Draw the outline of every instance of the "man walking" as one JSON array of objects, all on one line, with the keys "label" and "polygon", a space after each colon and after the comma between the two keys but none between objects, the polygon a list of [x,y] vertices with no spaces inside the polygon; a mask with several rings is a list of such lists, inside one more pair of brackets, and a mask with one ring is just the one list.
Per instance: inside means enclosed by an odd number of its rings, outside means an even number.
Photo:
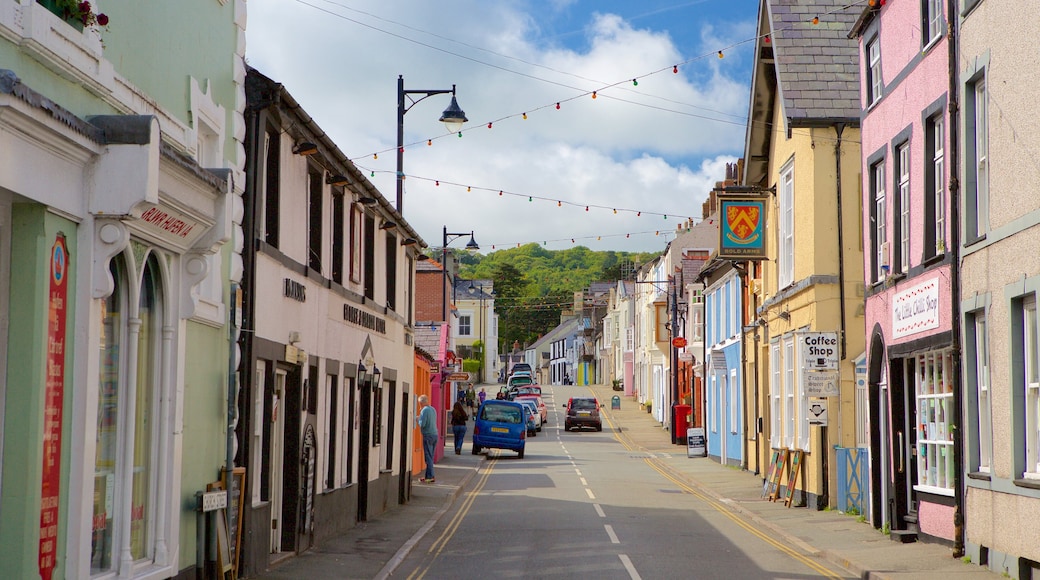
[{"label": "man walking", "polygon": [[429,404],[429,397],[426,395],[420,395],[418,402],[421,408],[418,421],[423,440],[424,459],[426,464],[424,477],[420,478],[420,482],[427,483],[435,483],[433,464],[435,451],[438,440],[438,436],[436,412],[434,408]]}]

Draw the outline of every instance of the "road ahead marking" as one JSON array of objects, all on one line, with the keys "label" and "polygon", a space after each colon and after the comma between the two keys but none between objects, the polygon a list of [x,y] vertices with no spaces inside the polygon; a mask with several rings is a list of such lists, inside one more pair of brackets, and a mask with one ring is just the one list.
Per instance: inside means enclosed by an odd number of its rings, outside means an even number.
[{"label": "road ahead marking", "polygon": [[642,580],[628,556],[624,554],[619,554],[619,558],[627,571],[629,572],[630,576],[633,580]]},{"label": "road ahead marking", "polygon": [[610,538],[612,544],[621,544],[618,538],[611,525],[604,525],[606,532]]}]

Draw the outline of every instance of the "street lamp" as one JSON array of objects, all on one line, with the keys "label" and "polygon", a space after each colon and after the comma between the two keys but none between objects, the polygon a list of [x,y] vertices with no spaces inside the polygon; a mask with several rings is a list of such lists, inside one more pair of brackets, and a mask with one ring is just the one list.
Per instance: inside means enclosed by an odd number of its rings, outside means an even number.
[{"label": "street lamp", "polygon": [[[448,232],[445,225],[443,231],[442,252],[443,285],[442,289],[443,307],[442,313],[444,321],[448,323],[448,310],[447,289],[449,278],[447,264],[447,252],[449,243],[461,237],[467,235],[467,233],[452,233]],[[479,245],[475,242],[473,230],[468,233],[470,239],[464,248],[468,251],[475,251],[479,250]]]},{"label": "street lamp", "polygon": [[[456,133],[461,130],[463,123],[468,121],[463,110],[458,105],[455,95],[455,85],[449,90],[405,90],[404,86],[403,75],[399,75],[398,84],[397,142],[396,193],[397,211],[403,215],[403,183],[404,179],[403,166],[404,134],[404,116],[415,104],[433,95],[452,93],[452,98],[449,107],[443,111],[440,121],[444,123],[449,132]],[[423,95],[418,98],[412,98],[411,95]],[[406,96],[408,101],[406,105]]]}]

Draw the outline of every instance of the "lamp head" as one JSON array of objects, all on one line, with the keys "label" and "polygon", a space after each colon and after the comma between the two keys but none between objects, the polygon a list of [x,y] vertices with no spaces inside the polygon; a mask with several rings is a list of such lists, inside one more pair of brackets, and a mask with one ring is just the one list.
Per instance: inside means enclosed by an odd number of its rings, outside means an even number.
[{"label": "lamp head", "polygon": [[[415,245],[418,241],[414,238],[409,237],[402,240],[401,243],[402,246],[408,246]],[[424,257],[419,259],[429,259],[423,253],[419,255]]]},{"label": "lamp head", "polygon": [[317,147],[314,143],[305,141],[297,144],[293,147],[292,152],[299,155],[308,156],[317,153]]},{"label": "lamp head", "polygon": [[459,106],[456,99],[453,85],[453,92],[451,101],[447,109],[444,110],[439,120],[444,123],[449,132],[456,133],[461,131],[463,124],[469,120],[463,111]]},{"label": "lamp head", "polygon": [[357,378],[359,385],[364,384],[367,380],[369,375],[367,369],[362,362],[359,362],[357,368]]},{"label": "lamp head", "polygon": [[472,252],[480,249],[479,245],[475,241],[474,235],[472,231],[471,233],[471,237],[468,243],[466,244],[465,249]]}]

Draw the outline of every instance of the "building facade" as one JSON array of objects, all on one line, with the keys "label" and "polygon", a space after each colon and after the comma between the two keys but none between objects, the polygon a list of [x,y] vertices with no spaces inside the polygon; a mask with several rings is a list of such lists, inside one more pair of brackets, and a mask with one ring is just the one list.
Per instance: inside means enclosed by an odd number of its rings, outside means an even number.
[{"label": "building facade", "polygon": [[1038,69],[1022,56],[1028,52],[1025,33],[1030,22],[1040,16],[1040,6],[1003,0],[952,2],[959,11],[957,74],[958,121],[963,130],[957,144],[962,152],[960,167],[961,288],[959,310],[963,331],[961,340],[964,414],[963,429],[964,546],[973,561],[1012,578],[1035,578],[1040,557],[1040,505],[1040,388],[1038,384],[1037,295],[1040,291],[1040,263],[1035,252],[1023,249],[1040,247],[1040,201],[1030,193],[1038,172],[1030,161],[1039,131],[1032,109],[1038,95]]},{"label": "building facade", "polygon": [[952,45],[945,2],[893,2],[864,9],[851,34],[859,43],[862,123],[863,271],[866,293],[865,321],[870,412],[871,518],[876,527],[889,526],[894,534],[915,537],[919,535],[954,543],[960,498],[954,431],[957,422],[959,382],[955,352],[958,346],[954,313],[957,284],[957,234],[950,179],[955,161],[956,118],[951,115],[950,73]]},{"label": "building facade", "polygon": [[282,557],[297,553],[409,499],[412,466],[416,396],[413,292],[416,255],[422,244],[418,234],[345,156],[283,86],[253,69],[247,70],[247,170],[244,316],[251,331],[244,339],[243,391],[240,399],[241,439],[237,462],[246,468],[248,485],[244,520],[248,535],[243,547],[244,574],[258,573]]},{"label": "building facade", "polygon": [[96,577],[159,578],[194,576],[198,544],[195,494],[220,479],[226,456],[228,368],[232,361],[229,286],[241,276],[241,261],[229,240],[240,239],[240,195],[244,181],[242,138],[245,2],[218,3],[190,0],[178,5],[114,5],[102,29],[93,10],[87,20],[65,19],[59,9],[31,0],[0,3],[0,220],[0,431],[2,438],[2,478],[0,482],[0,566],[9,577],[83,578]]}]

